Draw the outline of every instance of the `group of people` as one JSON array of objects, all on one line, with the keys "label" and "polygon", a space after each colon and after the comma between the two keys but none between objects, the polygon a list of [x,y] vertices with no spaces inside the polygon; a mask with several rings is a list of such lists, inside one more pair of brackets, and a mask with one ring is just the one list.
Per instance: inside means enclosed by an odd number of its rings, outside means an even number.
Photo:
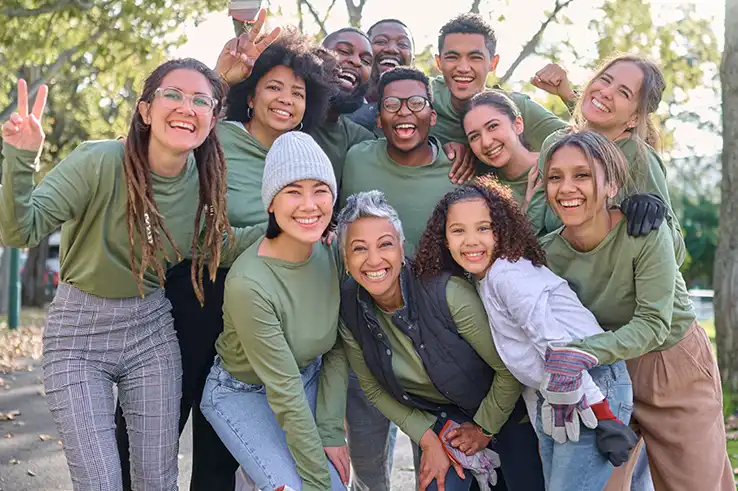
[{"label": "group of people", "polygon": [[495,30],[477,14],[462,14],[440,28],[436,61],[441,76],[431,79],[413,66],[414,40],[409,28],[397,19],[380,20],[366,31],[348,27],[329,34],[319,46],[290,27],[264,32],[264,10],[250,29],[225,45],[214,70],[193,59],[167,61],[147,77],[127,135],[120,140],[84,142],[35,186],[32,178],[44,141],[42,118],[48,88],[41,85],[31,108],[25,80],[18,80],[18,110],[2,125],[3,155],[0,226],[3,244],[30,247],[61,226],[61,283],[48,312],[44,337],[44,383],[49,407],[59,431],[75,491],[177,490],[177,440],[191,413],[194,439],[191,490],[232,490],[250,485],[260,489],[388,491],[397,427],[412,439],[419,490],[734,490],[733,472],[726,453],[720,377],[708,338],[696,320],[679,267],[685,255],[681,229],[670,202],[656,128],[652,122],[666,84],[656,64],[635,55],[614,56],[577,92],[560,66],[551,64],[537,73],[533,84],[561,97],[573,113],[563,121],[525,95],[484,86],[499,60]]}]

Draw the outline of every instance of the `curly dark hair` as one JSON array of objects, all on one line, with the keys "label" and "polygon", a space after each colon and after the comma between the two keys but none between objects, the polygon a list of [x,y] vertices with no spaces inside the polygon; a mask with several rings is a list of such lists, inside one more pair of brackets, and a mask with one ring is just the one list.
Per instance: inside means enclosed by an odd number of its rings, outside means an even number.
[{"label": "curly dark hair", "polygon": [[419,279],[429,279],[443,272],[448,272],[454,275],[463,276],[465,272],[452,257],[447,247],[446,230],[448,212],[451,205],[457,202],[475,199],[482,199],[490,210],[491,226],[496,241],[492,261],[501,258],[514,262],[521,258],[529,259],[536,266],[546,265],[546,257],[527,218],[514,198],[510,189],[492,176],[482,176],[446,194],[436,206],[425,230],[421,237],[414,264],[414,272]]},{"label": "curly dark hair", "polygon": [[296,75],[304,80],[306,85],[306,103],[302,131],[309,132],[322,123],[325,117],[332,91],[333,67],[326,66],[324,49],[316,45],[305,36],[301,35],[293,28],[286,28],[278,40],[265,49],[255,62],[251,75],[245,80],[231,87],[226,100],[226,119],[244,123],[248,122],[248,100],[254,95],[257,82],[272,69],[281,65],[292,69]]},{"label": "curly dark hair", "polygon": [[479,14],[463,13],[452,19],[442,26],[439,32],[438,41],[438,54],[442,55],[446,36],[453,34],[478,34],[483,36],[485,40],[485,45],[489,51],[490,57],[494,57],[496,53],[497,38],[494,30]]},{"label": "curly dark hair", "polygon": [[380,77],[377,87],[377,91],[380,102],[383,97],[386,86],[393,82],[401,80],[415,80],[421,82],[425,86],[426,96],[431,105],[433,104],[433,94],[430,85],[429,79],[425,73],[416,68],[400,66],[391,69],[383,73]]}]

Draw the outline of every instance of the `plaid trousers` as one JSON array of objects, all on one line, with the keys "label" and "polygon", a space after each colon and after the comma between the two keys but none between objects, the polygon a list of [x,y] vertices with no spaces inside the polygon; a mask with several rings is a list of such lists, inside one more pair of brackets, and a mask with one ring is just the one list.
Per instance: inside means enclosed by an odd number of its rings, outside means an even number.
[{"label": "plaid trousers", "polygon": [[115,405],[113,385],[117,383],[119,399],[128,425],[131,451],[133,489],[137,491],[177,491],[178,429],[182,373],[180,352],[171,315],[171,305],[160,289],[143,297],[112,299],[97,297],[65,284],[60,284],[56,295],[48,311],[43,339],[44,362],[44,383],[48,405],[60,434],[75,491],[122,491],[121,467],[116,443],[114,417]]}]

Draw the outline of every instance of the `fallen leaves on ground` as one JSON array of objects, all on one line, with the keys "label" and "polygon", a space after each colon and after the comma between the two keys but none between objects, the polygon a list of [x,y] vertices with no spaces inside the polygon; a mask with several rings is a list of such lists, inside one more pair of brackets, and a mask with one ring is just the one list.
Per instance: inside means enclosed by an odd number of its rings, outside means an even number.
[{"label": "fallen leaves on ground", "polygon": [[[27,364],[23,362],[23,358],[40,359],[42,355],[42,334],[45,317],[45,309],[24,309],[21,315],[21,327],[11,330],[9,329],[5,318],[0,318],[0,372],[7,372],[27,368]],[[5,385],[3,380],[0,386]]]},{"label": "fallen leaves on ground", "polygon": [[53,438],[52,437],[51,435],[44,434],[40,434],[39,437],[40,440],[43,441],[47,441]]},{"label": "fallen leaves on ground", "polygon": [[0,412],[0,421],[12,421],[16,419],[16,417],[21,415],[21,412],[18,410],[12,410],[8,412]]}]

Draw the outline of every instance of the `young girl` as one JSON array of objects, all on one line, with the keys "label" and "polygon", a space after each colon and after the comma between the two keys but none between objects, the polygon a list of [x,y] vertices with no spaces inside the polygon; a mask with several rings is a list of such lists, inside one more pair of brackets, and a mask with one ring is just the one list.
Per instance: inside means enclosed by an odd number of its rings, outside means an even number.
[{"label": "young girl", "polygon": [[[570,341],[603,332],[594,317],[578,300],[566,282],[547,269],[544,254],[527,220],[508,189],[492,178],[481,178],[446,195],[437,206],[419,246],[427,254],[417,258],[417,274],[428,279],[444,271],[458,275],[471,274],[477,282],[477,289],[486,309],[495,346],[507,367],[528,388],[524,394],[541,443],[540,451],[548,490],[602,490],[613,468],[609,461],[620,465],[625,459],[636,438],[625,425],[630,419],[632,400],[630,381],[624,362],[594,368],[590,357],[582,353],[560,352],[557,347]],[[566,384],[569,393],[565,397],[553,390],[560,383]],[[602,448],[607,436],[613,436],[618,443],[609,449]],[[589,427],[597,427],[596,431],[578,429],[580,416]],[[545,359],[550,360],[550,373],[544,371]],[[590,407],[597,419],[591,420]],[[540,388],[540,396],[534,393]]]},{"label": "young girl", "polygon": [[698,323],[675,259],[673,237],[669,227],[663,226],[642,237],[629,237],[620,211],[608,207],[608,198],[614,196],[622,185],[627,168],[614,143],[595,131],[569,134],[555,143],[544,156],[545,188],[549,205],[565,225],[541,241],[551,270],[566,280],[606,331],[571,344],[572,349],[587,353],[601,364],[614,364],[626,359],[633,385],[634,414],[645,442],[654,485],[657,490],[683,491],[699,489],[726,491],[735,487],[731,466],[726,453],[720,375],[707,335]]}]

